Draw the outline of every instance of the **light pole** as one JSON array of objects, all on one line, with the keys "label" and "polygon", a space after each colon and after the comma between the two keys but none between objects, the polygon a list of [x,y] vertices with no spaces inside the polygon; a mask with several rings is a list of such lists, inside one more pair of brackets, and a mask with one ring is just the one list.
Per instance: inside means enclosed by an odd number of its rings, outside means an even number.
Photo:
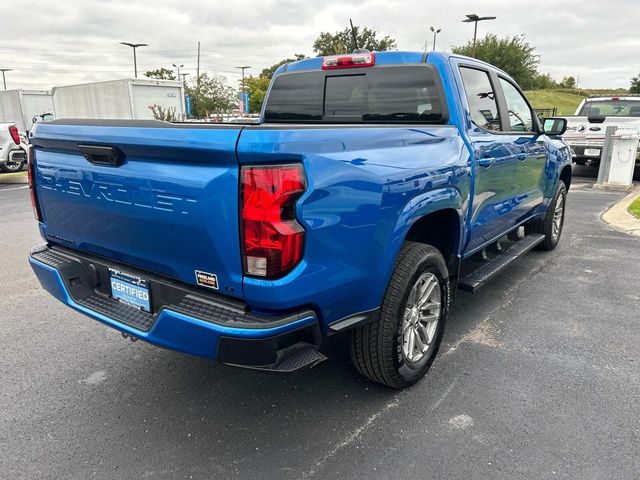
[{"label": "light pole", "polygon": [[177,79],[180,80],[180,68],[184,67],[184,64],[176,65],[178,64],[172,64],[174,68],[177,68]]},{"label": "light pole", "polygon": [[[241,89],[243,106],[243,110],[247,110],[248,111],[247,105],[244,104],[245,100],[245,70],[251,68],[250,66],[239,66],[234,68],[241,69],[242,74],[241,87]],[[244,111],[241,113],[245,113]]]},{"label": "light pole", "polygon": [[4,68],[0,69],[0,70],[2,73],[3,82],[4,90],[6,90],[6,83],[5,72],[10,71],[12,71],[12,69]]},{"label": "light pole", "polygon": [[245,89],[245,70],[251,68],[250,66],[239,66],[234,68],[241,69],[242,75],[242,79],[241,83],[242,89],[242,93],[244,93]]},{"label": "light pole", "polygon": [[189,73],[183,73],[181,74],[182,78],[182,81],[185,86],[186,86],[186,76],[188,76],[191,74]]},{"label": "light pole", "polygon": [[476,58],[476,50],[477,28],[479,21],[492,20],[498,18],[494,16],[489,16],[481,17],[476,14],[467,14],[465,20],[462,20],[463,23],[474,23],[473,51],[473,57]]},{"label": "light pole", "polygon": [[120,42],[120,44],[131,47],[133,49],[134,69],[134,77],[137,78],[137,65],[136,52],[136,48],[145,46],[149,46],[147,44],[141,43],[137,44],[126,42]]},{"label": "light pole", "polygon": [[437,34],[441,32],[441,30],[440,28],[436,29],[432,26],[430,27],[431,33],[432,31],[434,35],[433,44],[433,51],[435,51],[436,47],[436,40]]}]

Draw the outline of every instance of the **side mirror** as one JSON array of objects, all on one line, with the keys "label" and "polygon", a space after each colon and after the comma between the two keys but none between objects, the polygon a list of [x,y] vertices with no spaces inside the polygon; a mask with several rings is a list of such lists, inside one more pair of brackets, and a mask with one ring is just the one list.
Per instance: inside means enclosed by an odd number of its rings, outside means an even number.
[{"label": "side mirror", "polygon": [[558,136],[562,135],[566,132],[567,126],[567,120],[563,118],[545,118],[543,124],[543,129],[545,134],[551,136]]}]

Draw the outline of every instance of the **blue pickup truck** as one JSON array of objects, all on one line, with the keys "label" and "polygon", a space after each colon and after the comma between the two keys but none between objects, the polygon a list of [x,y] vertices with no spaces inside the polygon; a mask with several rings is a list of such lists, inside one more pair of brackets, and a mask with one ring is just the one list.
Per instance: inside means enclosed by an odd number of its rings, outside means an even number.
[{"label": "blue pickup truck", "polygon": [[287,372],[313,366],[326,358],[318,349],[329,335],[347,333],[356,370],[376,382],[400,389],[418,381],[432,365],[441,341],[451,300],[458,289],[473,291],[533,247],[552,250],[560,239],[571,176],[571,154],[560,138],[567,124],[564,119],[547,119],[542,126],[518,86],[506,73],[475,59],[441,53],[361,52],[308,59],[280,66],[272,80],[258,125],[102,120],[59,120],[35,126],[28,160],[32,202],[44,244],[31,250],[30,263],[44,289],[70,307],[121,332],[122,336],[237,366]]}]

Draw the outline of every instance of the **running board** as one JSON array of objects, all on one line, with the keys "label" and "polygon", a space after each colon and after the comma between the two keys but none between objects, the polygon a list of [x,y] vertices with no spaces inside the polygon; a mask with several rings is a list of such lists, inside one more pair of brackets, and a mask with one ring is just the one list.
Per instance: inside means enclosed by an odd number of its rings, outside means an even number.
[{"label": "running board", "polygon": [[242,365],[227,363],[227,365],[235,366],[248,369],[264,371],[269,371],[285,373],[290,373],[313,367],[326,360],[328,358],[318,351],[316,346],[304,342],[300,342],[278,351],[278,358],[275,364],[262,366],[246,365]]},{"label": "running board", "polygon": [[508,248],[495,257],[481,264],[476,270],[472,271],[465,275],[459,280],[458,287],[462,290],[468,291],[473,293],[511,264],[513,261],[527,253],[543,241],[545,236],[541,234],[530,234],[516,242]]}]

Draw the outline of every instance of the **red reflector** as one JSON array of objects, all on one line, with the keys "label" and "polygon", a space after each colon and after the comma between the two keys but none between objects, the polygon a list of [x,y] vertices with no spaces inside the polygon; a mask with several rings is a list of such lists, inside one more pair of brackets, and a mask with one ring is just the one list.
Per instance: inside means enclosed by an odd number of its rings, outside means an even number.
[{"label": "red reflector", "polygon": [[347,68],[370,67],[375,65],[375,55],[372,51],[367,53],[349,54],[324,57],[322,67],[323,70]]},{"label": "red reflector", "polygon": [[42,219],[36,193],[35,176],[34,151],[34,147],[31,145],[29,145],[27,153],[27,170],[28,184],[30,191],[30,195],[33,212],[35,217],[38,222],[42,222]]},{"label": "red reflector", "polygon": [[614,101],[620,101],[620,97],[612,97],[611,100]]},{"label": "red reflector", "polygon": [[299,164],[289,165],[242,167],[241,174],[242,201],[241,214],[243,241],[244,270],[246,274],[269,278],[279,277],[291,270],[301,259],[305,231],[295,218],[295,201],[307,190],[303,167]]},{"label": "red reflector", "polygon": [[16,145],[20,145],[20,138],[19,133],[17,127],[13,125],[9,127],[9,132],[11,137]]}]

